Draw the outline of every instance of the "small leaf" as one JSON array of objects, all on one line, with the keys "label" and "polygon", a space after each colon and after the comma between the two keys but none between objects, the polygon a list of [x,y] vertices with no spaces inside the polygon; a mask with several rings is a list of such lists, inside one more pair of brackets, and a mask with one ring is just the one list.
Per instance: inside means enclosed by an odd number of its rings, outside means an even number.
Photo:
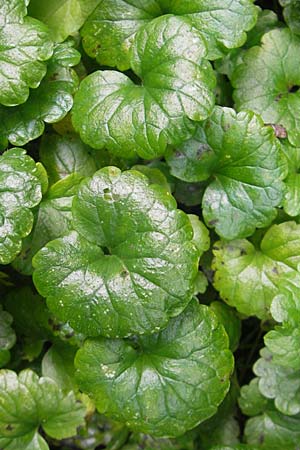
[{"label": "small leaf", "polygon": [[34,160],[26,155],[26,150],[14,148],[7,151],[0,156],[0,264],[9,264],[21,250],[22,238],[26,237],[31,231],[33,224],[33,215],[30,210],[36,206],[42,199],[41,184],[38,175],[38,171]]},{"label": "small leaf", "polygon": [[28,1],[20,0],[0,0],[0,39],[1,43],[0,54],[0,83],[1,87],[0,96],[0,104],[8,106],[14,106],[25,102],[29,95],[29,88],[37,88],[46,72],[46,65],[45,61],[51,57],[53,50],[53,43],[51,42],[47,27],[42,23],[26,16],[27,13],[26,8]]},{"label": "small leaf", "polygon": [[25,103],[14,108],[0,107],[0,130],[2,135],[12,144],[18,146],[24,145],[30,141],[37,138],[43,134],[46,123],[55,123],[62,119],[72,107],[73,103],[73,95],[78,85],[78,78],[75,72],[71,67],[79,63],[80,55],[73,47],[72,41],[56,45],[53,56],[48,63],[46,75],[39,87],[31,92],[29,97]]},{"label": "small leaf", "polygon": [[275,400],[275,405],[278,410],[284,414],[289,415],[297,415],[300,411],[300,371],[278,365],[273,360],[273,355],[267,348],[263,348],[260,352],[261,358],[254,364],[253,371],[259,378],[258,386],[260,391],[266,398]]},{"label": "small leaf", "polygon": [[300,35],[300,1],[298,0],[279,0],[279,3],[284,7],[283,12],[284,18],[289,27],[293,33]]},{"label": "small leaf", "polygon": [[50,378],[55,381],[62,391],[67,393],[71,390],[78,390],[77,385],[75,381],[75,374],[74,359],[77,349],[77,348],[63,343],[59,342],[53,345],[45,354],[42,361],[42,376]]},{"label": "small leaf", "polygon": [[84,177],[93,175],[93,173],[97,171],[97,166],[92,154],[91,153],[91,148],[84,144],[82,142],[75,134],[69,134],[64,136],[60,136],[56,134],[45,134],[42,139],[40,148],[39,150],[40,160],[46,168],[49,178],[49,183],[52,184],[74,173],[76,173]]},{"label": "small leaf", "polygon": [[276,295],[285,293],[281,282],[291,275],[296,274],[299,283],[298,265],[300,261],[300,226],[293,222],[286,222],[279,225],[273,225],[265,234],[260,244],[260,248],[255,248],[253,244],[245,239],[232,241],[228,243],[220,241],[215,244],[213,252],[215,256],[213,263],[213,269],[215,270],[214,285],[222,297],[230,306],[234,306],[240,312],[246,315],[255,315],[260,318],[270,319],[270,307],[273,299]]},{"label": "small leaf", "polygon": [[48,378],[40,378],[32,371],[28,369],[23,371],[17,376],[15,372],[8,370],[0,370],[0,401],[1,405],[0,422],[0,446],[7,445],[7,439],[12,440],[18,440],[20,436],[34,434],[40,425],[50,437],[58,439],[66,438],[76,434],[76,428],[84,423],[85,408],[79,403],[77,403],[73,391],[66,395],[64,395],[55,382]]},{"label": "small leaf", "polygon": [[78,31],[84,23],[86,19],[100,2],[100,0],[53,0],[49,1],[45,0],[31,0],[29,6],[29,14],[45,23],[50,28],[52,39],[57,42],[62,42],[70,35],[72,35]]},{"label": "small leaf", "polygon": [[[262,37],[262,45],[248,49],[243,57],[243,64],[239,64],[233,74],[232,81],[234,89],[234,99],[238,110],[249,109],[260,114],[265,122],[285,126],[290,143],[295,146],[300,146],[300,122],[299,118],[300,104],[300,76],[298,64],[298,57],[300,49],[300,37],[293,35],[288,28],[271,30]],[[281,64],[284,58],[285,63]]]},{"label": "small leaf", "polygon": [[160,333],[147,337],[137,337],[130,340],[110,340],[102,338],[87,340],[76,356],[77,378],[80,388],[94,397],[98,410],[117,420],[125,423],[130,429],[157,436],[176,437],[214,414],[229,388],[229,379],[232,368],[232,356],[228,349],[228,341],[223,328],[218,323],[207,307],[199,304],[194,299],[183,313],[170,321],[168,327]]},{"label": "small leaf", "polygon": [[230,346],[231,351],[236,351],[238,347],[241,334],[241,321],[234,310],[223,303],[219,301],[215,301],[210,304],[211,309],[216,315],[219,321],[224,327],[227,334],[229,338]]},{"label": "small leaf", "polygon": [[194,121],[204,120],[210,113],[214,102],[213,90],[215,86],[213,70],[206,59],[206,46],[200,34],[185,20],[179,17],[163,16],[152,21],[137,33],[131,53],[131,65],[134,72],[141,80],[141,85],[134,84],[132,80],[122,73],[114,71],[96,71],[83,80],[75,97],[73,112],[73,126],[80,134],[83,141],[94,148],[106,148],[119,156],[130,158],[136,154],[146,159],[152,159],[165,153],[167,144],[178,144],[190,137],[195,127]]},{"label": "small leaf", "polygon": [[41,294],[46,297],[49,308],[63,321],[68,321],[75,330],[90,336],[102,335],[112,337],[147,333],[157,331],[166,325],[170,317],[176,316],[185,308],[193,293],[193,284],[198,268],[198,252],[193,241],[193,231],[189,219],[183,212],[176,209],[176,204],[171,195],[158,185],[149,185],[148,178],[135,170],[123,172],[113,166],[99,170],[91,179],[82,183],[78,193],[73,202],[73,225],[80,234],[72,232],[64,237],[51,242],[34,257],[33,264],[35,268],[34,281]]},{"label": "small leaf", "polygon": [[14,331],[11,326],[13,319],[11,315],[7,312],[3,310],[1,303],[0,306],[0,368],[7,364],[10,358],[10,354],[9,350],[13,347],[16,341],[16,336]]},{"label": "small leaf", "polygon": [[255,416],[265,411],[270,403],[270,400],[266,399],[262,394],[259,389],[258,385],[259,379],[254,377],[249,384],[250,385],[245,385],[241,387],[240,396],[238,402],[241,409],[244,414],[248,416]]}]

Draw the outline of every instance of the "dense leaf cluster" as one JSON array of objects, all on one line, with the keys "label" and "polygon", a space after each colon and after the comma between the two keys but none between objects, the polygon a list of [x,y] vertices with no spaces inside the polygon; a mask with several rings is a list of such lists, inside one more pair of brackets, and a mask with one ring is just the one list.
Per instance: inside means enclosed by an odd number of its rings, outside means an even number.
[{"label": "dense leaf cluster", "polygon": [[0,0],[0,450],[148,450],[295,450],[300,447],[300,0],[282,0],[272,2],[241,0]]}]

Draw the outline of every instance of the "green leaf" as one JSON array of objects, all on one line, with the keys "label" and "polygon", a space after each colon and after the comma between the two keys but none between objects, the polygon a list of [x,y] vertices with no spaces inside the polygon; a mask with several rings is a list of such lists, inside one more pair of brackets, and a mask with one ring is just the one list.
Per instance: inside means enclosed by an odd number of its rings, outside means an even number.
[{"label": "green leaf", "polygon": [[233,74],[232,83],[235,88],[234,99],[238,110],[245,109],[250,109],[260,114],[265,122],[280,125],[286,128],[291,145],[300,146],[300,117],[299,113],[300,109],[300,92],[298,89],[300,85],[300,75],[298,65],[298,56],[300,49],[300,37],[293,35],[289,29],[276,29],[267,33],[263,36],[261,46],[254,47],[246,51],[243,57],[243,64],[239,64]]},{"label": "green leaf", "polygon": [[192,226],[193,230],[193,240],[199,252],[199,257],[201,257],[205,251],[206,252],[210,247],[210,240],[209,231],[203,223],[199,220],[198,216],[193,214],[189,214],[188,216]]},{"label": "green leaf", "polygon": [[299,417],[290,417],[272,409],[266,411],[262,414],[252,418],[247,421],[245,429],[245,437],[247,442],[253,446],[257,445],[257,450],[261,448],[268,450],[294,450],[300,445],[300,422]]},{"label": "green leaf", "polygon": [[262,228],[270,224],[276,215],[275,207],[280,205],[283,198],[284,186],[282,180],[286,175],[286,161],[282,154],[279,142],[275,137],[273,130],[268,127],[264,127],[260,117],[251,112],[242,112],[238,114],[232,109],[216,107],[212,115],[203,125],[198,127],[197,133],[193,140],[186,143],[172,155],[167,160],[171,168],[171,174],[187,181],[202,181],[213,175],[213,180],[206,189],[202,200],[203,214],[207,224],[215,227],[217,233],[226,239],[232,239],[251,235],[256,227]]},{"label": "green leaf", "polygon": [[13,267],[20,272],[26,275],[31,275],[33,271],[32,264],[32,258],[42,247],[52,240],[62,236],[72,229],[72,214],[71,212],[73,199],[83,178],[76,173],[74,173],[52,185],[47,194],[43,199],[35,213],[35,219],[32,231],[28,237],[24,239],[21,252],[16,258],[13,263]]},{"label": "green leaf", "polygon": [[[13,442],[14,447],[9,447],[8,443],[19,439],[21,435],[23,439],[28,435],[33,435],[37,432],[39,425],[51,438],[61,439],[69,437],[76,434],[76,428],[84,423],[85,408],[79,403],[76,400],[73,392],[64,395],[55,382],[48,378],[42,377],[40,378],[32,371],[28,369],[21,372],[18,376],[15,372],[8,370],[0,370],[0,446],[5,448],[17,448]],[[28,450],[35,449],[40,447],[29,446]],[[40,442],[40,439],[35,435],[34,439]],[[43,442],[42,448],[46,448]]]},{"label": "green leaf", "polygon": [[253,371],[259,378],[259,382],[258,384],[260,392],[268,399],[274,399],[274,402],[277,409],[284,414],[289,415],[297,415],[300,411],[300,371],[295,371],[294,369],[280,366],[273,361],[273,355],[267,348],[263,348],[260,352],[261,358],[254,364]]},{"label": "green leaf", "polygon": [[292,146],[287,143],[283,143],[282,147],[288,163],[288,175],[285,180],[286,188],[286,192],[283,203],[283,207],[285,212],[289,215],[294,217],[300,214],[300,175],[299,171],[300,167],[300,148],[296,148]]},{"label": "green leaf", "polygon": [[51,57],[53,50],[53,43],[51,42],[47,27],[42,23],[32,18],[26,17],[27,12],[26,7],[29,1],[19,0],[0,0],[0,39],[1,43],[0,54],[0,83],[1,87],[0,96],[0,104],[8,106],[14,106],[25,102],[29,95],[29,88],[37,88],[46,72],[46,66],[45,61]]},{"label": "green leaf", "polygon": [[[236,444],[238,445],[233,445],[227,446],[221,445],[211,447],[210,450],[259,450],[262,448],[259,446],[255,446],[244,444]],[[271,449],[270,449],[268,450],[273,450]],[[264,448],[267,450],[265,447]]]},{"label": "green leaf", "polygon": [[274,363],[284,367],[289,368],[296,370],[300,370],[300,331],[298,327],[296,328],[290,325],[280,326],[276,327],[265,335],[264,340],[267,347],[271,352],[273,356]]},{"label": "green leaf", "polygon": [[84,176],[91,176],[97,169],[97,167],[90,148],[86,145],[74,134],[70,134],[63,136],[56,134],[45,134],[42,139],[39,151],[40,160],[46,168],[48,175],[50,185],[74,173]]},{"label": "green leaf", "polygon": [[130,429],[157,436],[176,437],[214,414],[229,388],[229,379],[233,365],[232,356],[228,349],[228,340],[223,328],[217,322],[215,317],[206,306],[200,305],[194,299],[183,313],[176,318],[171,319],[166,329],[158,334],[145,337],[135,337],[130,340],[110,340],[99,338],[87,340],[82,348],[78,351],[75,361],[78,382],[81,389],[94,397],[98,410],[117,420],[125,423]]},{"label": "green leaf", "polygon": [[300,35],[300,1],[298,0],[279,0],[279,2],[284,8],[283,12],[284,18],[289,27],[293,33]]},{"label": "green leaf", "polygon": [[101,0],[53,0],[49,1],[45,0],[31,0],[29,6],[29,14],[47,24],[51,31],[51,36],[54,41],[61,42],[65,40],[68,36],[76,33],[81,27],[100,1]]},{"label": "green leaf", "polygon": [[210,450],[213,444],[214,445],[223,443],[223,445],[233,445],[238,443],[239,441],[238,437],[240,433],[239,425],[237,421],[233,415],[229,415],[225,418],[223,418],[213,430],[213,433],[209,430],[205,433],[201,431],[201,425],[200,428],[200,433],[201,450]]},{"label": "green leaf", "polygon": [[194,289],[193,283],[198,269],[198,252],[193,241],[193,231],[189,219],[183,212],[176,209],[176,204],[171,195],[158,185],[149,185],[148,179],[136,170],[122,172],[113,166],[99,171],[90,179],[83,182],[73,202],[73,225],[80,235],[74,231],[64,237],[51,242],[33,258],[34,274],[34,281],[39,291],[47,300],[50,310],[63,321],[68,321],[74,329],[89,336],[100,335],[113,337],[154,332],[166,326],[169,318],[180,314],[190,300]]},{"label": "green leaf", "polygon": [[255,416],[265,411],[270,403],[270,400],[266,399],[262,394],[259,389],[258,385],[259,379],[254,377],[248,385],[242,386],[240,392],[240,397],[238,400],[239,405],[243,413],[248,416]]},{"label": "green leaf", "polygon": [[237,316],[236,312],[225,304],[219,301],[215,301],[210,304],[211,309],[216,315],[219,321],[224,327],[229,339],[230,344],[230,348],[233,352],[237,350],[241,334],[241,320]]},{"label": "green leaf", "polygon": [[163,16],[152,21],[138,32],[131,50],[131,65],[134,72],[141,80],[141,85],[136,84],[124,74],[116,71],[96,71],[83,80],[75,97],[73,112],[73,125],[80,134],[83,141],[92,147],[100,149],[104,147],[120,156],[129,158],[137,154],[146,159],[151,159],[164,154],[167,144],[178,144],[189,138],[195,127],[194,121],[204,120],[210,113],[214,102],[213,90],[215,86],[213,70],[205,58],[207,49],[201,35],[185,20],[179,17]]},{"label": "green leaf", "polygon": [[30,432],[20,437],[10,438],[8,437],[4,438],[0,438],[0,441],[3,449],[6,450],[49,450],[48,444],[38,432]]},{"label": "green leaf", "polygon": [[62,391],[67,392],[71,390],[75,391],[78,389],[75,380],[75,374],[74,359],[77,349],[76,347],[72,347],[68,345],[61,342],[53,345],[45,354],[42,361],[42,376],[50,378],[55,381]]},{"label": "green leaf", "polygon": [[13,347],[16,341],[16,336],[14,331],[11,326],[13,319],[11,315],[7,312],[3,310],[1,303],[0,306],[0,367],[1,367],[8,363],[10,358],[10,354],[9,350]]},{"label": "green leaf", "polygon": [[273,299],[276,295],[284,293],[284,289],[281,285],[282,281],[290,274],[298,274],[298,265],[300,261],[300,226],[293,222],[287,222],[272,226],[265,234],[258,248],[245,239],[232,241],[228,243],[220,241],[215,244],[213,252],[215,256],[213,263],[213,269],[215,270],[214,285],[219,292],[223,300],[247,316],[252,315],[265,319],[270,318],[270,307]]},{"label": "green leaf", "polygon": [[130,438],[129,443],[122,448],[122,450],[142,450],[140,449],[149,450],[194,450],[194,444],[192,438],[188,434],[183,436],[178,439],[156,438],[152,436],[139,433],[133,433]]},{"label": "green leaf", "polygon": [[14,108],[0,107],[0,133],[12,144],[18,146],[24,145],[30,141],[37,138],[43,134],[46,123],[54,123],[60,121],[72,107],[73,103],[73,95],[78,85],[78,78],[75,72],[71,67],[79,63],[80,55],[73,47],[73,43],[70,41],[63,44],[56,45],[53,56],[48,62],[47,73],[45,77],[38,88],[32,91],[26,103]]},{"label": "green leaf", "polygon": [[183,0],[179,2],[175,0],[170,1],[162,0],[103,0],[88,19],[81,32],[83,39],[83,46],[88,55],[96,58],[101,65],[116,66],[121,70],[129,69],[130,65],[130,50],[139,29],[157,17],[166,14],[172,14],[176,16],[181,16],[197,30],[202,33],[208,44],[209,51],[208,55],[209,59],[218,58],[231,49],[242,45],[246,39],[246,32],[254,26],[257,14],[257,9],[250,0],[240,0],[226,1],[216,0],[212,2],[208,0]]},{"label": "green leaf", "polygon": [[7,151],[0,156],[0,264],[9,264],[21,250],[22,238],[26,237],[31,231],[33,223],[33,215],[30,210],[40,202],[42,197],[41,186],[36,165],[33,159],[26,155],[26,150],[14,148]]}]

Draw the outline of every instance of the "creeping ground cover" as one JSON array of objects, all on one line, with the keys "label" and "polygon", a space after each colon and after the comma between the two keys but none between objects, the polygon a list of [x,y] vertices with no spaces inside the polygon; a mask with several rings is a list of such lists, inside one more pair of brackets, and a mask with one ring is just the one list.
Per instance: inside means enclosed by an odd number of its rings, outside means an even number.
[{"label": "creeping ground cover", "polygon": [[300,0],[0,0],[0,450],[300,450]]}]

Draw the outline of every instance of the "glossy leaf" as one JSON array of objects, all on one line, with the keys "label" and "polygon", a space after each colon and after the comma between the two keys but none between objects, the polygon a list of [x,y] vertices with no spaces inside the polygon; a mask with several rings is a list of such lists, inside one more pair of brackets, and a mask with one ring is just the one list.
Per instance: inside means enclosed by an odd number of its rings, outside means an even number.
[{"label": "glossy leaf", "polygon": [[50,29],[52,39],[57,42],[62,42],[70,35],[75,34],[81,27],[87,18],[100,2],[100,0],[53,0],[49,1],[45,0],[31,0],[29,6],[29,14],[45,23]]},{"label": "glossy leaf", "polygon": [[29,97],[25,103],[14,108],[0,107],[0,133],[12,144],[18,146],[24,145],[30,141],[37,138],[43,134],[45,127],[45,123],[55,123],[62,119],[72,107],[73,103],[73,95],[78,85],[78,78],[75,72],[71,67],[79,63],[80,55],[73,47],[72,41],[66,43],[57,45],[54,50],[54,54],[48,63],[47,70],[47,74],[37,89],[32,90]]},{"label": "glossy leaf", "polygon": [[243,0],[225,1],[216,0],[212,2],[208,0],[183,0],[179,2],[175,0],[170,1],[162,0],[103,0],[88,19],[81,32],[85,51],[92,57],[96,57],[97,61],[103,65],[116,66],[121,70],[128,69],[130,65],[130,50],[136,34],[140,28],[157,17],[166,14],[172,14],[176,16],[181,16],[192,25],[198,31],[202,33],[208,44],[209,51],[208,55],[209,59],[218,58],[231,49],[242,45],[246,39],[246,32],[254,26],[257,14],[257,10],[250,0]]},{"label": "glossy leaf", "polygon": [[300,371],[278,365],[274,362],[272,353],[268,349],[264,348],[260,352],[261,358],[254,364],[253,371],[259,378],[259,389],[266,398],[274,399],[275,405],[278,410],[284,414],[293,416],[300,412]]},{"label": "glossy leaf", "polygon": [[73,202],[73,226],[80,234],[74,231],[62,238],[51,242],[34,257],[34,281],[41,294],[46,297],[49,308],[63,321],[68,321],[75,330],[91,336],[103,335],[111,337],[153,332],[157,331],[166,325],[170,317],[178,315],[187,305],[193,293],[193,282],[196,276],[198,265],[198,251],[193,241],[193,230],[188,218],[183,212],[176,209],[176,204],[171,195],[158,185],[151,185],[145,176],[135,171],[127,171],[123,173],[118,168],[108,167],[99,171],[90,179],[82,183],[79,191]]},{"label": "glossy leaf", "polygon": [[251,112],[242,112],[237,115],[233,109],[216,107],[212,115],[203,125],[198,127],[197,133],[193,140],[186,142],[183,146],[167,159],[173,175],[186,181],[202,181],[213,175],[213,180],[206,189],[202,200],[203,214],[207,224],[215,227],[217,233],[226,239],[232,239],[251,235],[257,227],[262,228],[270,224],[276,215],[275,207],[280,205],[283,198],[284,186],[282,181],[286,174],[286,163],[281,151],[279,142],[270,128],[264,127],[260,117]]},{"label": "glossy leaf", "polygon": [[282,147],[288,163],[288,176],[285,180],[286,188],[286,192],[283,204],[283,208],[287,214],[294,217],[300,214],[300,175],[299,171],[300,167],[300,148],[296,148],[286,143]]},{"label": "glossy leaf", "polygon": [[265,234],[258,249],[248,240],[236,240],[228,243],[220,241],[215,244],[213,250],[215,257],[212,267],[215,271],[214,286],[219,291],[222,298],[230,305],[235,307],[240,312],[247,315],[255,315],[261,318],[270,318],[270,308],[272,301],[275,296],[284,292],[281,282],[290,274],[298,273],[298,265],[300,261],[300,226],[293,222],[286,222],[279,225],[273,225]]},{"label": "glossy leaf", "polygon": [[51,57],[53,50],[53,44],[48,33],[47,27],[42,23],[26,16],[27,13],[26,8],[28,1],[20,0],[0,0],[0,39],[1,43],[0,54],[0,83],[1,87],[0,96],[0,104],[8,106],[14,106],[25,102],[29,95],[29,88],[37,88],[46,72],[46,65],[45,61]]},{"label": "glossy leaf", "polygon": [[109,340],[101,338],[86,341],[82,349],[78,351],[75,361],[79,386],[83,391],[92,395],[96,402],[98,410],[126,424],[129,428],[156,436],[174,437],[183,433],[214,414],[229,388],[229,379],[232,368],[232,357],[228,349],[228,341],[223,328],[218,323],[207,307],[199,304],[194,299],[183,313],[170,321],[168,327],[160,333],[147,337],[137,337],[130,340]]},{"label": "glossy leaf", "polygon": [[15,332],[11,326],[13,319],[11,315],[7,311],[3,311],[2,305],[0,303],[0,367],[2,367],[8,362],[10,358],[10,354],[9,350],[15,345],[16,339]]},{"label": "glossy leaf", "polygon": [[[0,446],[6,448],[10,448],[7,442],[12,442],[12,448],[16,448],[16,444],[19,438],[26,439],[31,437],[39,442],[41,440],[35,435],[40,425],[49,436],[58,439],[62,439],[76,434],[76,428],[84,423],[85,408],[80,403],[76,403],[74,392],[64,395],[55,382],[48,378],[40,378],[32,371],[28,369],[23,371],[17,376],[15,372],[8,370],[0,370],[0,398],[1,402],[0,415]],[[27,447],[33,449],[37,448],[32,445]],[[47,448],[43,442],[42,448]]]},{"label": "glossy leaf", "polygon": [[288,138],[291,144],[296,146],[300,146],[300,124],[299,120],[300,102],[300,76],[298,68],[298,56],[300,49],[300,37],[293,35],[289,29],[275,29],[265,34],[262,39],[262,45],[248,49],[243,58],[243,64],[239,64],[233,74],[232,83],[235,88],[234,97],[237,109],[250,109],[260,114],[265,122],[280,125],[286,128],[288,134]]},{"label": "glossy leaf", "polygon": [[119,156],[130,158],[136,154],[149,160],[164,154],[167,144],[178,144],[190,137],[195,126],[193,121],[203,120],[210,114],[214,101],[213,91],[215,84],[214,74],[210,65],[204,57],[206,56],[206,47],[201,35],[185,20],[179,17],[163,16],[152,21],[137,33],[131,53],[131,65],[134,72],[141,80],[141,85],[136,84],[124,74],[114,71],[96,71],[83,80],[75,97],[73,112],[73,125],[80,134],[83,141],[92,147],[100,149],[105,147]]},{"label": "glossy leaf", "polygon": [[[13,263],[14,268],[25,275],[31,275],[33,271],[32,264],[32,258],[41,248],[49,242],[63,235],[72,229],[72,203],[81,181],[84,177],[74,173],[52,185],[40,204],[34,214],[35,218],[32,231],[29,236],[23,240],[22,250]],[[88,172],[88,167],[85,168]]]},{"label": "glossy leaf", "polygon": [[264,338],[267,348],[272,352],[274,363],[284,367],[289,368],[296,370],[300,370],[300,331],[298,327],[294,328],[293,326],[289,325],[284,325],[286,326],[277,327],[266,334]]},{"label": "glossy leaf", "polygon": [[219,321],[224,327],[229,338],[230,348],[233,352],[237,350],[239,343],[241,332],[241,322],[237,315],[235,311],[222,302],[218,301],[215,301],[210,304],[212,310],[216,315]]},{"label": "glossy leaf", "polygon": [[42,139],[41,145],[39,150],[40,160],[46,168],[48,174],[50,185],[74,173],[76,173],[82,176],[91,176],[97,170],[97,166],[92,154],[91,153],[91,148],[82,143],[82,141],[74,134],[70,134],[62,136],[55,134],[45,134]]},{"label": "glossy leaf", "polygon": [[42,376],[50,378],[55,381],[62,391],[67,392],[78,389],[75,380],[75,374],[74,359],[77,349],[76,347],[65,344],[61,342],[57,342],[59,343],[53,345],[45,354],[42,361]]},{"label": "glossy leaf", "polygon": [[0,156],[0,264],[9,264],[21,250],[22,238],[26,237],[31,231],[33,223],[33,215],[31,211],[41,200],[42,197],[41,186],[36,165],[33,159],[26,155],[25,150],[15,148],[7,151]]}]

